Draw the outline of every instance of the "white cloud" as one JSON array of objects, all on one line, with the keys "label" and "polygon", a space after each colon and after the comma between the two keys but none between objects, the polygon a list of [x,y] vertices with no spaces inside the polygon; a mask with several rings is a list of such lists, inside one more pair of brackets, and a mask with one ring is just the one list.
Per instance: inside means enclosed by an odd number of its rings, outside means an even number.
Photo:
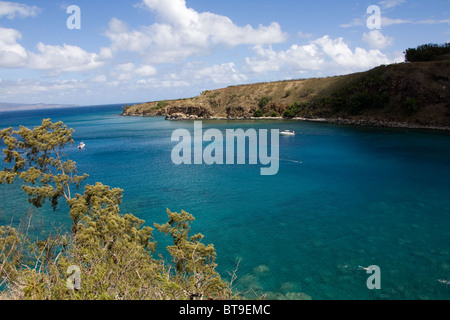
[{"label": "white cloud", "polygon": [[153,76],[157,74],[157,70],[153,66],[147,65],[141,65],[138,69],[134,64],[130,62],[131,63],[126,63],[115,66],[115,71],[111,72],[111,77],[119,81],[128,81],[134,78],[138,77],[145,78]]},{"label": "white cloud", "polygon": [[323,66],[325,61],[323,53],[320,51],[318,46],[314,43],[312,43],[303,46],[293,45],[286,51],[279,51],[277,52],[270,47],[267,50],[260,46],[253,47],[256,53],[256,57],[250,58],[246,58],[247,65],[252,72],[259,73],[277,72],[281,71],[292,70],[293,72],[302,73],[305,71],[311,71],[318,70]]},{"label": "white cloud", "polygon": [[393,44],[394,40],[393,38],[388,36],[384,36],[382,32],[378,30],[371,30],[370,32],[366,33],[363,34],[363,41],[367,43],[371,48],[378,49],[383,49]]},{"label": "white cloud", "polygon": [[157,77],[149,77],[137,80],[131,84],[133,89],[156,88],[165,88],[198,87],[202,88],[211,86],[211,84],[219,85],[230,84],[230,83],[241,84],[246,82],[247,76],[240,72],[234,63],[230,62],[221,64],[208,65],[201,62],[190,62],[176,69],[174,69],[170,72]]},{"label": "white cloud", "polygon": [[134,30],[135,31],[129,31],[128,25],[120,20],[116,18],[112,18],[109,23],[109,28],[105,34],[112,42],[112,50],[125,50],[139,52],[143,52],[152,42],[152,40],[142,32]]},{"label": "white cloud", "polygon": [[9,19],[13,19],[17,16],[24,18],[24,17],[35,16],[39,14],[41,10],[38,7],[34,6],[27,6],[29,5],[14,2],[4,1],[0,1],[0,18],[4,17],[5,16]]},{"label": "white cloud", "polygon": [[450,19],[443,19],[439,20],[433,19],[426,19],[428,20],[423,20],[416,22],[419,24],[427,24],[431,25],[438,24],[449,24],[450,26]]},{"label": "white cloud", "polygon": [[130,73],[134,71],[135,69],[135,65],[132,63],[124,63],[126,64],[121,64],[116,66],[116,70],[119,72],[124,73]]},{"label": "white cloud", "polygon": [[21,33],[18,30],[2,28],[0,26],[0,67],[11,68],[25,67],[37,70],[46,70],[52,75],[58,75],[64,72],[72,72],[92,70],[103,65],[105,60],[112,57],[110,49],[106,48],[102,48],[99,55],[95,53],[90,53],[77,46],[64,44],[60,46],[47,45],[41,42],[37,44],[36,48],[38,52],[28,51],[18,43],[22,37]]},{"label": "white cloud", "polygon": [[99,75],[95,77],[90,80],[91,82],[98,83],[103,83],[107,81],[108,80],[106,76],[107,75]]},{"label": "white cloud", "polygon": [[192,9],[186,7],[186,0],[143,0],[150,10],[157,11],[160,16],[180,34],[187,37],[186,42],[192,42],[199,45],[207,43],[208,37],[212,43],[221,43],[231,46],[235,46],[243,44],[249,44],[253,45],[260,44],[267,44],[284,42],[288,36],[282,32],[279,24],[274,22],[268,26],[259,25],[258,30],[249,25],[242,27],[236,25],[228,17],[215,14],[209,12],[199,13]]},{"label": "white cloud", "polygon": [[360,26],[364,26],[366,25],[362,18],[354,18],[350,23],[342,24],[339,26],[343,28],[348,28]]},{"label": "white cloud", "polygon": [[372,68],[379,65],[392,63],[393,61],[390,59],[379,50],[371,50],[367,51],[364,49],[357,47],[354,52],[349,47],[343,40],[343,38],[334,39],[334,40],[327,36],[325,36],[315,41],[321,48],[324,53],[330,58],[332,59],[332,64],[339,69],[343,70],[347,69],[349,71],[357,71]]},{"label": "white cloud", "polygon": [[115,71],[111,73],[112,77],[117,80],[120,81],[127,81],[132,79],[135,75],[134,76],[135,65],[132,63],[124,63],[126,64],[122,64],[115,66]]},{"label": "white cloud", "polygon": [[148,79],[142,79],[137,81],[135,87],[135,89],[147,89],[172,88],[189,87],[193,84],[192,83],[188,81],[179,79],[157,79],[152,78]]},{"label": "white cloud", "polygon": [[25,98],[28,101],[41,101],[45,100],[46,103],[61,101],[61,98],[70,97],[77,94],[82,90],[84,91],[89,86],[81,80],[62,80],[45,82],[45,81],[29,79],[16,79],[14,80],[4,80],[0,89],[0,99],[7,99],[11,101],[24,101]]},{"label": "white cloud", "polygon": [[382,15],[381,22],[381,26],[384,27],[400,24],[413,23],[413,20],[407,19],[393,19],[383,16]]},{"label": "white cloud", "polygon": [[228,63],[218,64],[211,66],[197,66],[194,64],[188,64],[185,76],[189,79],[189,76],[198,81],[202,81],[206,83],[211,81],[216,84],[235,83],[241,83],[246,81],[247,77],[243,74],[238,71],[234,63],[230,62]]},{"label": "white cloud", "polygon": [[110,21],[109,28],[105,34],[112,42],[111,47],[115,50],[124,50],[138,52],[147,57],[147,62],[161,63],[172,62],[195,55],[202,55],[209,52],[212,45],[222,45],[233,47],[240,45],[260,45],[284,42],[287,38],[287,34],[283,33],[279,24],[274,22],[267,26],[260,25],[256,29],[249,25],[243,26],[237,26],[228,17],[207,12],[200,13],[186,6],[186,0],[144,0],[139,7],[144,7],[156,13],[161,22],[142,27],[138,30],[130,30],[125,23],[115,18]]},{"label": "white cloud", "polygon": [[20,32],[16,30],[3,28],[0,27],[0,67],[20,67],[26,64],[27,55],[27,51],[18,43],[22,36]]},{"label": "white cloud", "polygon": [[[381,18],[381,27],[387,27],[393,25],[410,23],[414,23],[414,21],[410,19],[393,19],[382,15]],[[368,20],[361,18],[355,18],[349,23],[345,24],[341,24],[340,27],[344,28],[361,27],[366,26],[366,21]]]},{"label": "white cloud", "polygon": [[[412,19],[408,19],[390,18],[382,15],[381,20],[381,26],[386,27],[394,25],[405,24],[427,24],[431,25],[440,24],[450,24],[450,19],[439,19],[441,20],[434,19],[430,19],[415,21]],[[340,27],[345,28],[358,27],[365,26],[365,20],[361,18],[357,18],[346,24],[341,24]]]},{"label": "white cloud", "polygon": [[393,8],[395,7],[403,4],[406,3],[406,0],[384,0],[379,2],[380,6],[384,9],[388,9]]},{"label": "white cloud", "polygon": [[61,46],[56,46],[46,45],[40,42],[37,45],[37,49],[40,53],[29,52],[28,62],[27,66],[32,69],[41,70],[48,70],[55,74],[59,74],[63,72],[72,72],[92,70],[93,69],[103,65],[103,62],[99,60],[99,56],[95,53],[90,53],[85,51],[79,47],[65,44]]},{"label": "white cloud", "polygon": [[246,58],[247,66],[253,73],[262,74],[271,72],[286,73],[298,73],[313,72],[317,73],[323,71],[329,74],[341,74],[366,70],[382,64],[387,64],[401,61],[399,57],[390,58],[378,50],[367,50],[357,47],[352,51],[342,38],[332,39],[328,36],[324,36],[309,43],[303,46],[295,45],[291,46],[288,50],[275,51],[271,48],[265,49],[261,46],[255,46],[256,57]]},{"label": "white cloud", "polygon": [[113,58],[113,53],[111,49],[109,48],[102,47],[100,50],[99,56],[99,60],[108,60]]},{"label": "white cloud", "polygon": [[298,37],[301,38],[308,38],[308,39],[313,37],[314,35],[311,33],[305,33],[301,31],[300,30],[297,34]]},{"label": "white cloud", "polygon": [[[409,19],[389,18],[382,14],[381,21],[381,27],[387,27],[392,25],[405,24],[428,24],[432,25],[437,24],[450,24],[450,19],[439,19],[441,20],[434,19],[430,19],[415,21],[413,19]],[[365,20],[361,18],[357,18],[346,24],[341,24],[340,27],[347,28],[365,26]]]},{"label": "white cloud", "polygon": [[141,66],[135,70],[136,75],[143,77],[148,77],[153,76],[157,74],[157,69],[152,66],[148,65],[143,65]]}]

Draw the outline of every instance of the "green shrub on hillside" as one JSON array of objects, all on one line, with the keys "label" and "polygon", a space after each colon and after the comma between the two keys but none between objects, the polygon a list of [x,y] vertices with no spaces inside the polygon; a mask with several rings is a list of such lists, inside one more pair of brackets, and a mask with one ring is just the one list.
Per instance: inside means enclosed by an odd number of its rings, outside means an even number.
[{"label": "green shrub on hillside", "polygon": [[264,97],[261,97],[259,101],[258,106],[260,109],[264,109],[267,106],[271,99],[267,96],[262,96]]},{"label": "green shrub on hillside", "polygon": [[420,102],[416,99],[411,97],[407,97],[403,103],[404,108],[406,109],[409,114],[412,114],[416,112],[420,109]]},{"label": "green shrub on hillside", "polygon": [[155,109],[164,109],[168,104],[168,102],[166,101],[159,101],[156,106]]},{"label": "green shrub on hillside", "polygon": [[284,113],[283,116],[286,118],[293,118],[301,115],[301,113],[309,106],[305,103],[295,102],[294,103],[290,105]]},{"label": "green shrub on hillside", "polygon": [[254,112],[254,117],[263,117],[264,115],[262,110],[259,109]]}]

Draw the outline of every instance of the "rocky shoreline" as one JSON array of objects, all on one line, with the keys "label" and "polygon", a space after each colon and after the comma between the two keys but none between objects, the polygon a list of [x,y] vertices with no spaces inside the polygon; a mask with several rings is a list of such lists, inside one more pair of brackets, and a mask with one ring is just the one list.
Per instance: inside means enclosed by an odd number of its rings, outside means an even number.
[{"label": "rocky shoreline", "polygon": [[426,125],[404,122],[399,122],[380,120],[375,120],[353,119],[346,119],[339,118],[335,119],[321,119],[325,122],[341,125],[349,125],[369,127],[376,127],[393,128],[416,129],[437,130],[450,131],[450,127],[440,126]]},{"label": "rocky shoreline", "polygon": [[196,115],[187,115],[180,113],[176,113],[171,115],[166,116],[166,120],[237,120],[289,120],[313,122],[329,123],[341,125],[349,125],[367,127],[376,127],[395,128],[416,129],[439,130],[450,131],[450,127],[435,126],[429,125],[414,124],[406,122],[399,122],[380,120],[349,119],[337,118],[309,118],[297,117],[290,119],[279,117],[216,117],[212,116],[206,117],[200,117]]},{"label": "rocky shoreline", "polygon": [[[366,127],[394,128],[407,129],[418,129],[431,130],[450,131],[450,127],[427,125],[404,122],[400,122],[380,120],[353,119],[335,118],[310,118],[296,117],[291,119],[280,117],[252,117],[248,116],[238,117],[201,116],[193,115],[187,115],[183,113],[175,113],[170,115],[166,115],[165,119],[169,121],[203,120],[256,120],[254,121],[263,120],[271,120],[278,121],[282,120],[287,121],[299,121],[312,122],[329,123],[333,124]],[[162,115],[121,114],[125,116],[165,116]]]}]

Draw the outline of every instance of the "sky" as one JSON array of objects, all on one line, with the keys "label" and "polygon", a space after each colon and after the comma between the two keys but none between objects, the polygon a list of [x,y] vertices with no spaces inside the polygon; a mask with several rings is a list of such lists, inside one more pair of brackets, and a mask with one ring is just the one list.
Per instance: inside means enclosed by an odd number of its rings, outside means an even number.
[{"label": "sky", "polygon": [[193,97],[205,90],[211,90],[239,84],[340,75],[368,70],[379,65],[404,62],[404,50],[423,44],[450,42],[450,0],[371,0],[367,1],[281,0],[123,0],[117,1],[95,0],[44,1],[40,0],[0,1],[0,102],[93,105],[131,103]]}]

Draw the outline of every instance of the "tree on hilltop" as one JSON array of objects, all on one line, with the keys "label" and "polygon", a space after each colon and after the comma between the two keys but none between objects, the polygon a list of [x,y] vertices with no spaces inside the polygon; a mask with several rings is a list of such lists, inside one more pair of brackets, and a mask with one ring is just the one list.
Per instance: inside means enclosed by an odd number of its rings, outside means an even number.
[{"label": "tree on hilltop", "polygon": [[406,50],[405,55],[405,61],[408,62],[433,61],[438,60],[444,56],[450,54],[450,43],[443,44],[427,44],[421,45],[416,48],[410,48]]}]

